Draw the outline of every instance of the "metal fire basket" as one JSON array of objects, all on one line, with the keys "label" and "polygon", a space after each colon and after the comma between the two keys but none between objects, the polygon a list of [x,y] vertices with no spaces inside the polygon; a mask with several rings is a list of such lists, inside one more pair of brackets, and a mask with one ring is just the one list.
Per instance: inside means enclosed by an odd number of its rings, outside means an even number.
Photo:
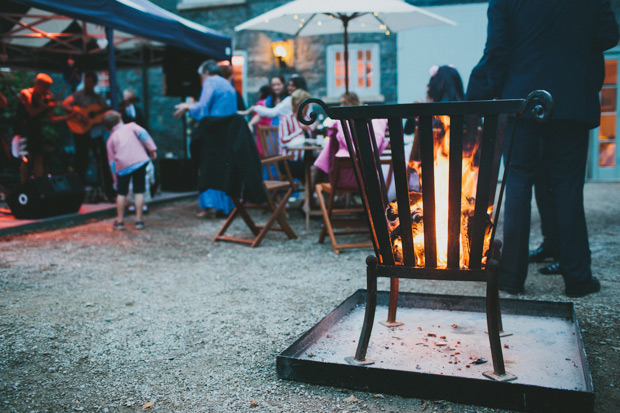
[{"label": "metal fire basket", "polygon": [[[554,102],[546,91],[534,91],[526,99],[339,107],[329,107],[321,100],[309,99],[300,104],[297,117],[303,122],[301,114],[305,106],[311,103],[319,104],[329,117],[341,122],[368,219],[375,255],[367,258],[367,288],[365,313],[360,337],[355,355],[347,360],[351,364],[372,364],[367,354],[377,303],[377,277],[389,277],[390,281],[387,326],[398,326],[397,313],[399,278],[486,282],[486,315],[493,370],[482,374],[498,382],[516,379],[505,368],[500,337],[502,327],[498,287],[498,273],[501,243],[494,239],[498,221],[505,178],[496,194],[502,152],[510,158],[510,147],[504,148],[504,137],[509,118],[517,119],[526,115],[543,121],[549,117]],[[390,202],[372,126],[372,119],[388,119],[396,199]],[[411,159],[405,152],[403,125],[404,119],[416,120],[420,155],[419,183],[410,177]],[[439,199],[437,153],[442,150],[447,154],[447,199]],[[468,155],[477,166],[475,192],[464,194],[463,161]],[[439,220],[445,220],[446,244],[437,241]],[[449,128],[449,145],[442,149],[437,142],[438,134],[445,134]],[[436,207],[447,204],[447,217],[438,217]],[[316,120],[316,114],[312,113],[308,124]]]}]

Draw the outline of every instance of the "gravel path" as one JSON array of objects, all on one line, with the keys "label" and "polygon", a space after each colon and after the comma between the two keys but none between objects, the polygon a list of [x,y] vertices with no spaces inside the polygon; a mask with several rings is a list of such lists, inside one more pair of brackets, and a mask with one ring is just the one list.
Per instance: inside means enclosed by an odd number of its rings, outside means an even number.
[{"label": "gravel path", "polygon": [[[293,211],[289,221],[300,238],[286,242],[284,234],[271,232],[260,248],[209,241],[223,221],[195,219],[197,201],[183,201],[155,208],[146,218],[147,230],[135,231],[130,219],[127,232],[112,232],[111,219],[71,228],[7,238],[0,243],[0,411],[101,411],[106,412],[151,410],[189,412],[221,412],[254,411],[276,412],[391,411],[493,411],[488,409],[445,402],[405,398],[278,380],[274,358],[357,289],[365,287],[365,258],[371,250],[347,251],[336,257],[328,245],[317,245],[319,221],[313,221],[307,233],[300,213]],[[618,308],[620,256],[620,184],[586,184],[587,211],[594,270],[604,289],[593,296],[574,300],[594,378],[597,411],[615,411],[620,404],[620,375],[615,367],[620,363],[620,312]],[[524,298],[566,301],[561,277],[540,277],[532,264]],[[417,282],[401,282],[403,290],[451,294],[484,295],[484,287],[477,283]],[[540,243],[537,215],[533,221],[532,247]],[[384,279],[379,289],[388,289]]]}]

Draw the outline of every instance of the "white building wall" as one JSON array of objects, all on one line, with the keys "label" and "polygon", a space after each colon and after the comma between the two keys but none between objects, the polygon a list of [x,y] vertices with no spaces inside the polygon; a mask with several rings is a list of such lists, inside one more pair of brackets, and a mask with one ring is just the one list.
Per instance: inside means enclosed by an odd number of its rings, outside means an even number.
[{"label": "white building wall", "polygon": [[456,22],[457,26],[442,26],[413,29],[397,33],[398,97],[398,103],[408,103],[418,100],[424,100],[426,95],[426,86],[430,77],[429,68],[434,65],[453,65],[460,73],[466,88],[471,71],[482,56],[486,40],[487,18],[488,3],[478,3],[474,4],[427,7],[424,9]]}]

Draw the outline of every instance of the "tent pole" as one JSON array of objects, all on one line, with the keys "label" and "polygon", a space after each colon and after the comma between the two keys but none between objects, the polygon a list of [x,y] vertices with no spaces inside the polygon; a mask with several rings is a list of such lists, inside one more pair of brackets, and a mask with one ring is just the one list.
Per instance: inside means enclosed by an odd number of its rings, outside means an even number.
[{"label": "tent pole", "polygon": [[149,102],[150,100],[148,84],[148,66],[145,64],[143,64],[142,69],[142,95],[144,100],[142,105],[144,114],[144,126],[148,131],[149,125],[149,113],[150,109]]},{"label": "tent pole", "polygon": [[344,29],[344,47],[345,79],[345,92],[348,93],[349,91],[349,65],[348,42],[348,27],[349,19],[346,17],[342,18]]},{"label": "tent pole", "polygon": [[116,66],[114,48],[114,44],[113,29],[106,26],[105,29],[108,46],[109,73],[109,80],[110,94],[111,106],[114,110],[118,111],[118,96],[117,91],[116,70]]}]

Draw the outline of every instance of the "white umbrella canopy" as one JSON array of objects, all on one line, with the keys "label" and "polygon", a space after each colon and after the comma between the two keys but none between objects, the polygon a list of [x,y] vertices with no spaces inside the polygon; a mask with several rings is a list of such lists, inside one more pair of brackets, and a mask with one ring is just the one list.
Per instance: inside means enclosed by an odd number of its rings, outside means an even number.
[{"label": "white umbrella canopy", "polygon": [[309,36],[340,33],[344,34],[345,87],[348,93],[348,33],[391,33],[418,27],[440,25],[457,25],[452,21],[409,4],[401,0],[295,0],[249,20],[235,27],[235,31],[250,30],[274,31],[299,36]]}]

